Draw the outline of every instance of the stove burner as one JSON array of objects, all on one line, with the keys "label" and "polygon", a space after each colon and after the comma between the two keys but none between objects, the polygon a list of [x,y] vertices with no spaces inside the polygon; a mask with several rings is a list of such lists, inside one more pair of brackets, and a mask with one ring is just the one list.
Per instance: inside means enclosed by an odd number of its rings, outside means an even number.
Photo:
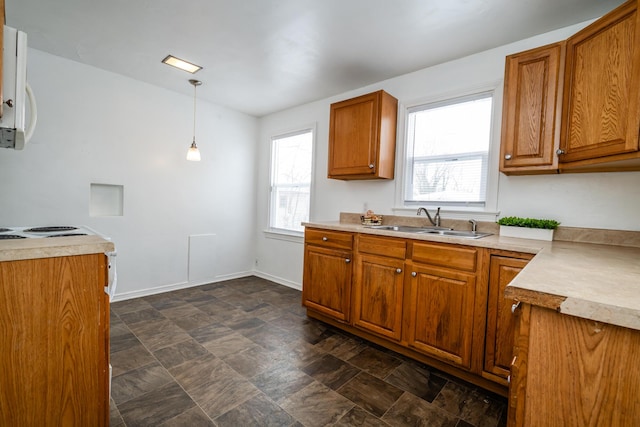
[{"label": "stove burner", "polygon": [[68,226],[45,226],[43,227],[36,227],[23,230],[24,232],[39,233],[53,232],[66,231],[76,230],[77,228],[78,227]]},{"label": "stove burner", "polygon": [[87,236],[87,234],[85,233],[61,233],[63,234],[58,234],[47,236],[46,236],[47,238],[58,237],[63,237],[82,236]]},{"label": "stove burner", "polygon": [[7,234],[4,234],[0,235],[0,240],[18,239],[22,239],[27,238],[24,236]]},{"label": "stove burner", "polygon": [[11,229],[7,228],[0,228],[0,233],[3,233],[8,231],[12,231]]}]

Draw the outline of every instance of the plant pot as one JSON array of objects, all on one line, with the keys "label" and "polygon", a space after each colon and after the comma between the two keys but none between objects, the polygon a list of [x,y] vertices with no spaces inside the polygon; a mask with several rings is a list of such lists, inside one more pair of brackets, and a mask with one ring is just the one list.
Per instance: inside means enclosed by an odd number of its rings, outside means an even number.
[{"label": "plant pot", "polygon": [[500,225],[500,236],[509,237],[513,237],[529,239],[552,241],[553,239],[554,229],[550,229],[530,228],[524,227],[504,226]]}]

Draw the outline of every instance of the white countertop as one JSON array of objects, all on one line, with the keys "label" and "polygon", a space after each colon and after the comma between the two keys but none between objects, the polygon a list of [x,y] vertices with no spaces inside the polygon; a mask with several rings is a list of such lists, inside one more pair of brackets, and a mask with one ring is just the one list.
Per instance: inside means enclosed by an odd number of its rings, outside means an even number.
[{"label": "white countertop", "polygon": [[359,224],[335,222],[309,222],[302,225],[310,227],[430,241],[537,254],[507,287],[506,296],[524,302],[552,309],[565,314],[640,330],[640,248],[598,244],[557,241],[552,242],[504,237],[494,235],[478,239],[447,237],[428,234],[405,233],[367,228]]},{"label": "white countertop", "polygon": [[115,250],[114,243],[96,235],[89,235],[85,236],[77,236],[49,238],[17,239],[0,240],[0,262],[5,261],[10,261],[32,259],[91,254],[111,252]]}]

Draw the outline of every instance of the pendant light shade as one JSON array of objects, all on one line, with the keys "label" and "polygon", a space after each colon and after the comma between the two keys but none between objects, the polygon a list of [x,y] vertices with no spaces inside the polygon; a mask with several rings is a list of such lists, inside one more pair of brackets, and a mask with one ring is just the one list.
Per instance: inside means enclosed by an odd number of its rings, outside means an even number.
[{"label": "pendant light shade", "polygon": [[187,154],[186,159],[190,161],[199,161],[201,160],[201,156],[198,148],[194,140],[188,150]]},{"label": "pendant light shade", "polygon": [[186,159],[190,161],[201,161],[201,156],[199,150],[196,144],[195,134],[196,122],[196,90],[197,86],[202,85],[202,81],[191,79],[188,82],[194,86],[194,101],[193,134],[193,140],[191,145],[187,153]]}]

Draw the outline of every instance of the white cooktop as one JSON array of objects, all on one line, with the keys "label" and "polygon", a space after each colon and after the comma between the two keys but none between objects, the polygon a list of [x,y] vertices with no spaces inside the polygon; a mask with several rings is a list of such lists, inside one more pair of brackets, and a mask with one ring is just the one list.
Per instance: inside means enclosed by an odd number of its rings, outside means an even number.
[{"label": "white cooktop", "polygon": [[35,226],[33,227],[0,227],[0,240],[5,239],[41,238],[60,237],[92,235],[97,235],[104,237],[99,233],[86,226]]}]

